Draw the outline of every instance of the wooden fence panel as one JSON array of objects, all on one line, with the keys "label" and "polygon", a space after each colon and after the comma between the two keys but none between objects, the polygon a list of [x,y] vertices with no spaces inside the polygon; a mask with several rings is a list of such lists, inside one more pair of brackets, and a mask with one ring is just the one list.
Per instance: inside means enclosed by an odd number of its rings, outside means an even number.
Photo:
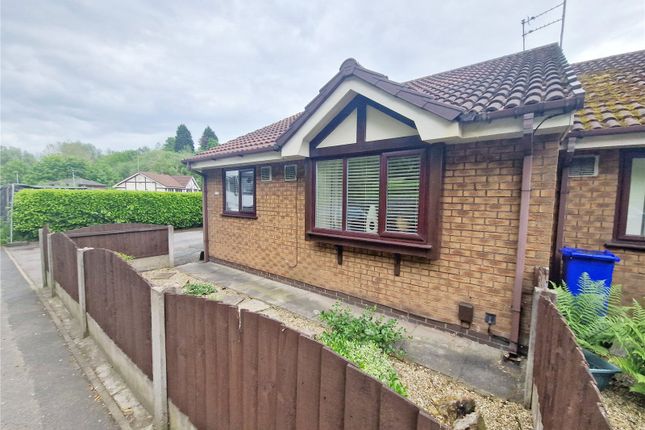
[{"label": "wooden fence panel", "polygon": [[321,375],[320,398],[320,430],[330,430],[342,428],[344,424],[345,392],[345,375],[348,362],[327,348],[323,348],[321,355]]},{"label": "wooden fence panel", "polygon": [[152,380],[151,324],[150,293],[151,286],[133,268],[114,253],[104,249],[94,249],[84,252],[86,300],[86,308],[88,313],[102,329],[129,358]]},{"label": "wooden fence panel", "polygon": [[583,354],[576,342],[573,334],[553,304],[542,295],[538,304],[538,318],[536,336],[533,380],[538,396],[539,411],[544,429],[590,428],[601,430],[607,430],[611,428],[598,390],[590,374]]},{"label": "wooden fence panel", "polygon": [[278,342],[278,353],[276,415],[275,425],[277,429],[294,430],[296,426],[296,404],[297,380],[298,341],[300,334],[291,329],[282,326]]},{"label": "wooden fence panel", "polygon": [[381,384],[371,377],[363,373],[352,365],[346,367],[345,408],[344,426],[345,430],[377,430],[379,425],[380,393]]},{"label": "wooden fence panel", "polygon": [[300,334],[298,345],[297,382],[296,405],[296,428],[304,430],[307,429],[317,429],[319,421],[320,377],[320,368],[322,345],[319,343]]},{"label": "wooden fence panel", "polygon": [[265,316],[220,303],[190,296],[166,294],[166,356],[169,398],[191,421],[198,429],[322,429],[366,429],[443,430],[441,426],[411,403],[352,366],[344,359],[315,341]]},{"label": "wooden fence panel", "polygon": [[62,288],[78,303],[77,252],[77,248],[73,241],[72,241],[62,233],[56,233],[52,235],[51,246],[52,244],[53,264],[52,270],[54,280],[59,283]]},{"label": "wooden fence panel", "polygon": [[103,248],[130,255],[136,258],[141,258],[169,254],[168,227],[164,226],[143,224],[108,224],[88,227],[66,232],[67,236],[75,242],[78,247],[86,247]]}]

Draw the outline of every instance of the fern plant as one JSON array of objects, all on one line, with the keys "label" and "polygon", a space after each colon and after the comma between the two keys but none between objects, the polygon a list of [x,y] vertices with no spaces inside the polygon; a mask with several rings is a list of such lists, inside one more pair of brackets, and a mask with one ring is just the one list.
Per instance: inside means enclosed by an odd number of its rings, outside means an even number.
[{"label": "fern plant", "polygon": [[587,273],[583,273],[579,281],[579,294],[574,296],[564,282],[561,287],[554,285],[557,297],[556,307],[564,318],[574,334],[580,346],[599,355],[606,356],[615,336],[614,327],[625,313],[624,309],[621,305],[621,287],[616,285],[609,289],[606,286],[604,281],[593,281]]},{"label": "fern plant", "polygon": [[621,357],[612,357],[612,361],[634,380],[634,383],[629,390],[645,395],[645,310],[638,301],[633,300],[633,304],[630,308],[626,317],[620,319],[615,328],[615,335],[616,343],[625,351],[625,355]]}]

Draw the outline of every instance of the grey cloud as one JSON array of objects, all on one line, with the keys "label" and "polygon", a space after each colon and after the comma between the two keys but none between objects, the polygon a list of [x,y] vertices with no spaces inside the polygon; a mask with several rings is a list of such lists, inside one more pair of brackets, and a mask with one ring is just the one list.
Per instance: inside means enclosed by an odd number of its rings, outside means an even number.
[{"label": "grey cloud", "polygon": [[[394,80],[406,80],[521,50],[519,19],[552,6],[552,1],[475,1],[443,2],[431,1],[261,1],[133,1],[9,0],[2,2],[2,144],[21,146],[39,152],[49,143],[67,139],[89,141],[107,149],[122,149],[154,144],[173,134],[178,123],[186,123],[196,139],[206,125],[211,125],[223,141],[301,110],[347,57],[354,57],[365,66],[384,73]],[[572,62],[642,48],[644,3],[636,1],[593,1],[569,1],[564,51]],[[559,34],[557,26],[530,36],[528,47],[556,41]]]}]

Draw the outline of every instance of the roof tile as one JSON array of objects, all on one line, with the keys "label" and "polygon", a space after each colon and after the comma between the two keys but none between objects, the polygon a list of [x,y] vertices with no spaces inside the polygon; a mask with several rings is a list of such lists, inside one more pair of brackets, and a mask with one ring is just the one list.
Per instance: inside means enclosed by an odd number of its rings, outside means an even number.
[{"label": "roof tile", "polygon": [[585,108],[578,110],[575,115],[575,121],[581,125],[577,129],[574,125],[573,131],[578,132],[645,125],[645,111],[640,103],[645,103],[645,50],[634,52],[573,64],[573,68],[586,91]]}]

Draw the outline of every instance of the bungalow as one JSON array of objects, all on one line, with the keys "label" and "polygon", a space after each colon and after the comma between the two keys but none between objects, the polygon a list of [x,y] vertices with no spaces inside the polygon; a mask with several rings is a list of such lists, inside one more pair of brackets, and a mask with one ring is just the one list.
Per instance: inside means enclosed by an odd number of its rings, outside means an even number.
[{"label": "bungalow", "polygon": [[204,176],[205,258],[337,297],[380,306],[384,310],[491,344],[508,347],[513,354],[526,344],[534,266],[550,266],[556,218],[559,150],[577,111],[583,106],[585,92],[558,45],[550,45],[402,83],[396,82],[349,59],[343,62],[338,73],[324,86],[303,111],[185,160],[189,167]]},{"label": "bungalow", "polygon": [[[622,260],[615,266],[614,283],[623,285],[624,300],[645,298],[645,50],[588,61],[572,65],[586,92],[585,107],[575,113],[573,126],[562,146],[561,166],[562,176],[559,196],[559,218],[555,246],[556,252],[563,246],[593,249],[609,249]],[[551,274],[556,278],[560,273],[560,257],[553,258]]]},{"label": "bungalow", "polygon": [[138,172],[112,186],[116,189],[135,191],[183,192],[195,192],[200,191],[200,187],[192,176],[182,175],[184,176],[173,176],[164,174],[149,172]]}]

